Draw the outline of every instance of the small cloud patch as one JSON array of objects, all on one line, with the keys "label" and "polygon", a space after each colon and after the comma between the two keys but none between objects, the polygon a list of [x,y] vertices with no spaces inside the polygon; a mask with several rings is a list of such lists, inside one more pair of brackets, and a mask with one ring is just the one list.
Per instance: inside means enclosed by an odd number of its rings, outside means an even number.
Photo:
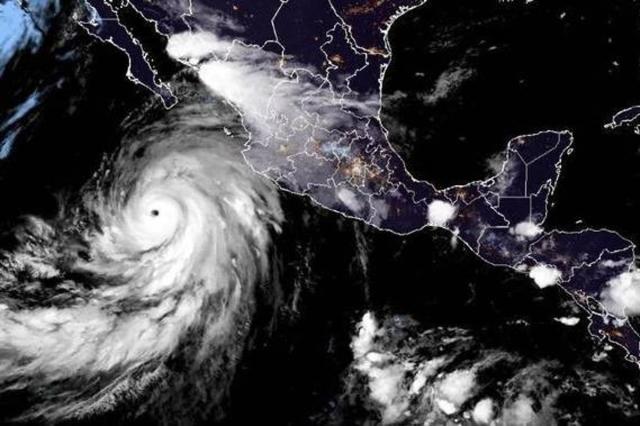
[{"label": "small cloud patch", "polygon": [[543,232],[543,229],[536,224],[530,221],[524,221],[519,223],[514,227],[510,229],[510,233],[519,237],[528,238],[533,238],[537,236]]},{"label": "small cloud patch", "polygon": [[541,288],[545,288],[557,284],[560,280],[561,276],[561,272],[553,266],[542,264],[532,267],[529,273],[529,277],[533,279],[536,284]]},{"label": "small cloud patch", "polygon": [[455,216],[456,210],[455,206],[448,202],[440,200],[435,200],[428,205],[428,217],[429,223],[433,226],[445,226]]}]

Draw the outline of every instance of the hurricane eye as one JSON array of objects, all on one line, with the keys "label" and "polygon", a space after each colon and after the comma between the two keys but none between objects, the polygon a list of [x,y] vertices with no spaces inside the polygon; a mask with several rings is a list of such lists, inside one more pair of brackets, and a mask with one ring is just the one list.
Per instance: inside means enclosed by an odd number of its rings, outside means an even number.
[{"label": "hurricane eye", "polygon": [[155,217],[158,216],[159,216],[159,210],[155,209],[151,210],[151,215]]}]

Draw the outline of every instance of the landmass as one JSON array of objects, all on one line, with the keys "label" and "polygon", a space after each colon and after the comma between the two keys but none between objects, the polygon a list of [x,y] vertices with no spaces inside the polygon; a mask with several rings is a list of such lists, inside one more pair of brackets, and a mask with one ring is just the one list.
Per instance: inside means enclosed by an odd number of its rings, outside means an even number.
[{"label": "landmass", "polygon": [[[610,122],[605,125],[606,128],[613,129],[620,127],[629,126],[636,126],[640,117],[640,105],[636,105],[621,110],[614,114]],[[636,127],[636,132],[638,131]]]},{"label": "landmass", "polygon": [[157,73],[148,60],[148,54],[140,43],[126,26],[122,24],[119,18],[119,11],[129,2],[86,0],[88,18],[79,19],[78,23],[90,34],[122,51],[128,57],[128,68],[125,74],[130,80],[154,92],[161,100],[166,108],[172,108],[178,101],[168,85],[159,80]]},{"label": "landmass", "polygon": [[[423,0],[227,1],[194,1],[166,5],[144,0],[131,1],[85,0],[95,18],[81,24],[95,36],[127,52],[133,64],[129,71],[130,78],[154,90],[167,106],[175,101],[167,86],[157,81],[145,58],[144,49],[118,20],[117,7],[132,7],[146,19],[156,22],[156,31],[169,38],[167,53],[197,71],[204,85],[231,103],[239,112],[250,135],[244,154],[247,163],[257,172],[274,181],[281,189],[308,197],[322,207],[388,232],[405,235],[430,227],[439,227],[450,231],[482,260],[528,275],[542,288],[556,284],[568,293],[589,318],[589,333],[624,349],[627,359],[639,365],[640,336],[629,320],[630,314],[637,314],[622,295],[635,283],[635,243],[608,229],[585,229],[575,232],[544,229],[548,208],[560,174],[562,162],[572,150],[573,136],[568,130],[546,130],[517,137],[508,142],[501,171],[488,179],[441,189],[426,181],[415,180],[390,143],[380,115],[383,76],[392,56],[386,33],[398,17],[427,2]],[[614,116],[613,126],[635,120],[640,113],[640,106]]]}]

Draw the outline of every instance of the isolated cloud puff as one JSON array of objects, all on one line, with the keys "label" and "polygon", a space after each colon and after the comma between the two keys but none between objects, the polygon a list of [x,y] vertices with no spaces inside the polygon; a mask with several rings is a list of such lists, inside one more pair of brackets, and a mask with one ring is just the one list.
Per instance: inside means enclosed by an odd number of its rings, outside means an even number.
[{"label": "isolated cloud puff", "polygon": [[433,200],[428,206],[428,217],[429,223],[433,226],[445,226],[455,216],[456,210],[455,206],[448,202],[440,200]]},{"label": "isolated cloud puff", "polygon": [[561,276],[561,272],[556,268],[552,266],[543,264],[539,264],[531,268],[529,272],[529,277],[533,279],[536,284],[541,288],[545,288],[557,284],[560,280]]}]

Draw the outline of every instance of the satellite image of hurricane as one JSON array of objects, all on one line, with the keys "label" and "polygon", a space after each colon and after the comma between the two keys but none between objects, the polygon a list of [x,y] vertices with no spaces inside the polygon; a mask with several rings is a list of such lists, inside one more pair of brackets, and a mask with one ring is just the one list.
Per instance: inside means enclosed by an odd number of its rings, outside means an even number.
[{"label": "satellite image of hurricane", "polygon": [[640,239],[640,1],[623,0],[0,0],[0,425],[356,426],[363,425],[615,426],[640,425],[640,265],[636,246]]}]

